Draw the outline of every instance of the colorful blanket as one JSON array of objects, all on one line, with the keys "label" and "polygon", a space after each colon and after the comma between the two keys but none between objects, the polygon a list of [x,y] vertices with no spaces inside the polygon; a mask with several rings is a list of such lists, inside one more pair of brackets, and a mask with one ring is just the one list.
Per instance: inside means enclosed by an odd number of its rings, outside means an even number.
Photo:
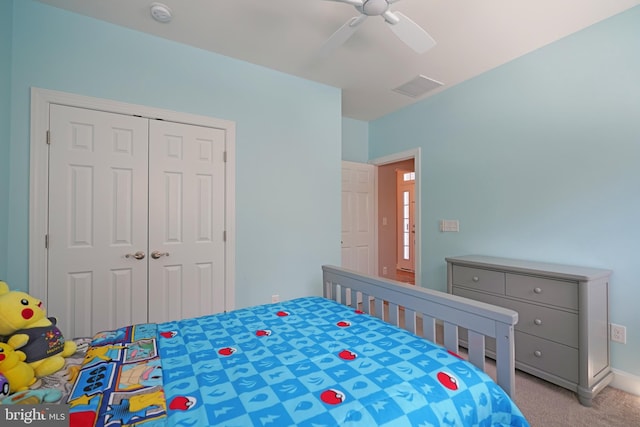
[{"label": "colorful blanket", "polygon": [[513,402],[493,380],[477,368],[441,347],[373,317],[327,299],[311,297],[197,318],[159,324],[142,324],[100,334],[93,340],[69,397],[72,426],[109,426],[134,425],[146,427],[167,426],[408,426],[448,425],[467,426],[529,426]]},{"label": "colorful blanket", "polygon": [[121,426],[128,425],[165,426],[166,410],[162,385],[162,369],[157,350],[157,324],[140,324],[98,334],[93,340],[85,355],[83,365],[78,374],[67,400],[70,406],[70,426]]}]

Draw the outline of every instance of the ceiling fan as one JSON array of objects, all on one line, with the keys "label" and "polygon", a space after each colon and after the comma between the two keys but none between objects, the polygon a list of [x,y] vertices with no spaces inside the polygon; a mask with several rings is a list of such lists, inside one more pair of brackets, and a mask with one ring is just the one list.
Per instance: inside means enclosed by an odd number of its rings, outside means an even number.
[{"label": "ceiling fan", "polygon": [[397,11],[393,12],[389,10],[390,5],[400,0],[327,0],[344,3],[354,6],[361,14],[350,19],[332,35],[322,47],[318,56],[328,56],[330,53],[343,44],[352,36],[366,19],[371,16],[381,16],[399,39],[416,52],[420,54],[425,52],[435,46],[436,42],[426,31],[408,17]]}]

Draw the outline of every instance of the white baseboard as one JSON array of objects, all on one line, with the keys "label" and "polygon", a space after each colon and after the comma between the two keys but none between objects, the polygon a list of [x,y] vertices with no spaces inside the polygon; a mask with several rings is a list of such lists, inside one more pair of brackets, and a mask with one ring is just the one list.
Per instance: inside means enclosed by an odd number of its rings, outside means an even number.
[{"label": "white baseboard", "polygon": [[620,370],[614,369],[610,369],[614,374],[614,378],[611,383],[610,386],[624,391],[628,393],[640,396],[640,377]]}]

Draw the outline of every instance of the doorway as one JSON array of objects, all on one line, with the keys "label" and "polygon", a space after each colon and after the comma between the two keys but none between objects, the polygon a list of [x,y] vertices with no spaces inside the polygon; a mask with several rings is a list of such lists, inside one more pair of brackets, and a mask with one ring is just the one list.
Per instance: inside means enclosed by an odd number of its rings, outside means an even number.
[{"label": "doorway", "polygon": [[[420,259],[421,248],[420,227],[420,148],[372,160],[371,164],[377,165],[377,227],[378,275],[407,283],[420,285],[421,264]],[[400,184],[405,178],[405,173],[408,181]],[[409,191],[405,200],[405,190]]]}]

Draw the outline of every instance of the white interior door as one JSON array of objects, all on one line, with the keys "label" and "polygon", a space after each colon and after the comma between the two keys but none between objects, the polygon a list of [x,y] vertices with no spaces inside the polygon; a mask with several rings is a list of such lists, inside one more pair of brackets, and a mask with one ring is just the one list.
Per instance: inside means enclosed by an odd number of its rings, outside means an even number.
[{"label": "white interior door", "polygon": [[148,120],[140,118],[52,104],[50,108],[50,138],[48,262],[48,313],[56,316],[64,335],[70,337],[89,336],[98,331],[147,320],[147,258],[125,257],[136,253],[145,254],[147,250],[147,206]]},{"label": "white interior door", "polygon": [[342,266],[359,272],[372,275],[376,274],[375,227],[375,186],[374,175],[375,167],[372,165],[353,162],[342,161]]},{"label": "white interior door", "polygon": [[150,121],[149,198],[150,202],[149,219],[149,279],[149,321],[154,322],[173,320],[223,311],[225,298],[224,239],[225,167],[224,163],[225,141],[224,130],[160,121]]}]

